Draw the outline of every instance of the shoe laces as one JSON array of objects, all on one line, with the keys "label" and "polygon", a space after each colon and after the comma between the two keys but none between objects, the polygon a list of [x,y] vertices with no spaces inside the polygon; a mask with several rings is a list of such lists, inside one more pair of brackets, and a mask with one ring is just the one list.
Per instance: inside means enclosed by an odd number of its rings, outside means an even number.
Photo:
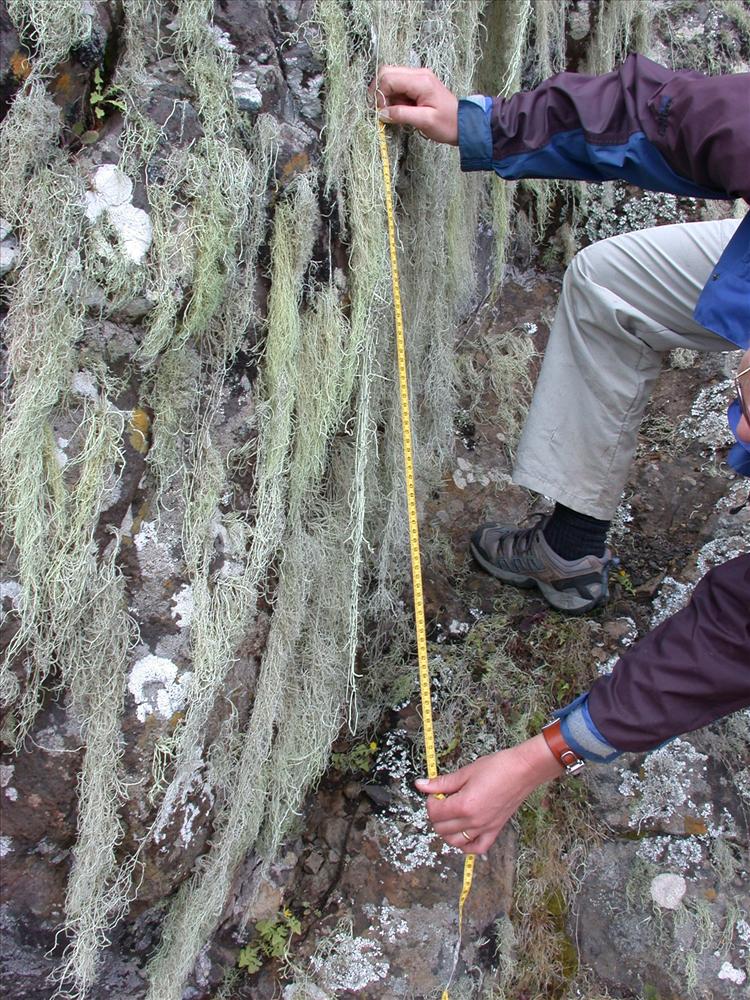
[{"label": "shoe laces", "polygon": [[535,523],[529,527],[519,532],[508,536],[511,543],[509,547],[511,556],[513,557],[526,555],[534,543],[539,533],[548,519],[548,515],[539,513],[532,515],[535,519]]}]

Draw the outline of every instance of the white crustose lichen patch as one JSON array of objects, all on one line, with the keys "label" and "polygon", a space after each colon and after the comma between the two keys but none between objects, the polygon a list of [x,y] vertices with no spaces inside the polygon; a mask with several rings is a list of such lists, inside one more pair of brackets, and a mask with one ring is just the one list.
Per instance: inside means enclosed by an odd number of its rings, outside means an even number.
[{"label": "white crustose lichen patch", "polygon": [[168,720],[185,705],[193,673],[185,672],[178,678],[178,667],[168,659],[150,654],[141,658],[135,663],[128,680],[128,688],[136,703],[136,713],[139,720],[143,723],[149,715],[154,714]]},{"label": "white crustose lichen patch", "polygon": [[456,462],[457,468],[453,473],[454,484],[463,491],[468,485],[475,484],[486,487],[492,484],[501,487],[508,485],[511,481],[510,476],[506,473],[494,467],[481,465],[477,462],[472,462],[465,458],[459,457]]},{"label": "white crustose lichen patch", "polygon": [[620,793],[627,797],[635,797],[637,801],[630,813],[629,824],[637,829],[644,821],[666,819],[685,806],[694,810],[695,806],[690,799],[690,790],[697,768],[705,771],[707,756],[697,751],[690,742],[678,738],[666,745],[650,753],[645,757],[640,774],[629,770],[621,770],[622,781],[619,787]]},{"label": "white crustose lichen patch", "polygon": [[[680,582],[669,576],[664,579],[660,590],[653,602],[653,612],[651,620],[651,629],[655,628],[667,619],[681,610],[687,605],[697,582]],[[747,551],[747,538],[740,535],[728,537],[714,539],[705,544],[698,554],[696,565],[700,577],[704,576],[713,566],[719,565]]]},{"label": "white crustose lichen patch", "polygon": [[671,868],[683,874],[701,865],[704,860],[704,838],[697,836],[675,837],[660,835],[642,840],[639,844],[636,852],[638,857],[653,864],[665,863]]},{"label": "white crustose lichen patch", "polygon": [[214,803],[214,795],[212,789],[204,779],[202,771],[203,758],[199,753],[196,758],[196,767],[188,782],[182,786],[172,783],[166,789],[153,830],[153,838],[155,843],[160,845],[160,851],[166,851],[174,836],[171,830],[175,816],[182,815],[179,833],[180,844],[185,848],[189,845],[199,827],[197,823],[209,813]]},{"label": "white crustose lichen patch", "polygon": [[152,227],[148,213],[132,205],[133,183],[118,167],[107,163],[97,169],[92,180],[93,191],[86,192],[86,215],[90,222],[95,223],[102,215],[106,216],[117,233],[123,254],[135,263],[142,263],[151,245],[152,239]]},{"label": "white crustose lichen patch", "polygon": [[11,603],[13,607],[18,607],[21,595],[21,586],[17,581],[10,580],[6,581],[0,581],[0,601],[8,599]]},{"label": "white crustose lichen patch", "polygon": [[[432,831],[423,797],[413,789],[413,765],[404,731],[395,730],[386,736],[378,758],[378,771],[382,770],[388,773],[390,781],[397,786],[397,794],[387,812],[377,818],[383,846],[385,861],[398,871],[407,873],[422,867],[440,867],[437,852],[442,841]],[[448,868],[442,868],[440,877],[447,877]]]},{"label": "white crustose lichen patch", "polygon": [[321,953],[314,956],[311,960],[312,967],[322,987],[336,994],[340,991],[356,992],[377,981],[385,978],[389,970],[389,964],[384,958],[379,944],[375,941],[361,937],[354,937],[344,931],[337,931],[327,943]]},{"label": "white crustose lichen patch", "polygon": [[0,765],[0,786],[3,790],[5,797],[11,801],[16,801],[18,797],[17,789],[11,785],[14,769],[14,765]]},{"label": "white crustose lichen patch", "polygon": [[396,908],[385,901],[378,907],[368,903],[363,906],[363,912],[369,919],[373,927],[377,925],[380,931],[380,935],[388,944],[394,944],[409,931],[409,925],[403,914],[409,912]]},{"label": "white crustose lichen patch", "polygon": [[172,617],[176,620],[178,628],[185,629],[190,626],[194,609],[194,602],[192,585],[186,584],[173,596],[172,600],[173,606],[171,610]]},{"label": "white crustose lichen patch", "polygon": [[663,622],[684,608],[687,604],[694,588],[694,584],[678,581],[668,575],[663,581],[659,592],[655,597],[653,603],[653,612],[651,620],[651,627],[655,628]]},{"label": "white crustose lichen patch", "polygon": [[71,391],[76,395],[96,400],[99,398],[99,391],[94,377],[88,371],[82,370],[75,373],[71,380]]},{"label": "white crustose lichen patch", "polygon": [[673,873],[663,873],[653,878],[650,885],[650,895],[655,904],[664,909],[678,909],[687,891],[687,882],[683,876]]},{"label": "white crustose lichen patch", "polygon": [[724,961],[718,973],[718,978],[722,980],[727,980],[737,985],[741,985],[745,983],[747,977],[746,973],[742,970],[733,966],[729,961]]},{"label": "white crustose lichen patch", "polygon": [[706,387],[700,391],[691,408],[690,413],[680,424],[677,429],[677,434],[685,439],[696,440],[713,450],[734,443],[734,437],[728,426],[726,415],[726,409],[733,392],[733,384],[730,378],[715,385]]},{"label": "white crustose lichen patch", "polygon": [[141,568],[153,575],[168,576],[172,574],[176,563],[172,556],[168,537],[163,531],[161,538],[156,522],[143,521],[133,539]]}]

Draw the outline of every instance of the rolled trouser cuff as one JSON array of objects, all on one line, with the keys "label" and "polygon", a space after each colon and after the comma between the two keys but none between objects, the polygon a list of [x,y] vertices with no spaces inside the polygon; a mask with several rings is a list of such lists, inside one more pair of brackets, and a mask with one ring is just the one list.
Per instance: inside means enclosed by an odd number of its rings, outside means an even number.
[{"label": "rolled trouser cuff", "polygon": [[553,714],[561,720],[561,732],[569,746],[580,757],[585,760],[600,763],[609,763],[621,755],[621,751],[611,745],[600,732],[591,718],[588,708],[588,691],[569,705]]}]

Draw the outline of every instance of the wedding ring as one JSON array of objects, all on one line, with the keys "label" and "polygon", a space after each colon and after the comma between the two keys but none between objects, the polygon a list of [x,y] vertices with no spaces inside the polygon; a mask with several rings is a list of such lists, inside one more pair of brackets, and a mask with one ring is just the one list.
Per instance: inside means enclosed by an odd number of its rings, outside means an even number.
[{"label": "wedding ring", "polygon": [[461,830],[461,834],[467,842],[471,842],[472,838],[465,830]]}]

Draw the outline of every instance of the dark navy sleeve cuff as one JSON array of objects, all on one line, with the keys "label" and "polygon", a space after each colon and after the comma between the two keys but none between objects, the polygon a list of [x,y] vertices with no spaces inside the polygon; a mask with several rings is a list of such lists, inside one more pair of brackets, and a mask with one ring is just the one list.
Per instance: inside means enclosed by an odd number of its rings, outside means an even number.
[{"label": "dark navy sleeve cuff", "polygon": [[461,171],[467,171],[492,170],[492,138],[490,120],[492,105],[492,98],[481,95],[476,95],[458,101],[458,135]]},{"label": "dark navy sleeve cuff", "polygon": [[611,745],[601,734],[592,719],[588,709],[588,691],[577,698],[567,706],[554,712],[554,717],[561,719],[561,732],[569,746],[581,758],[588,761],[600,763],[608,763],[620,756],[621,752]]}]

